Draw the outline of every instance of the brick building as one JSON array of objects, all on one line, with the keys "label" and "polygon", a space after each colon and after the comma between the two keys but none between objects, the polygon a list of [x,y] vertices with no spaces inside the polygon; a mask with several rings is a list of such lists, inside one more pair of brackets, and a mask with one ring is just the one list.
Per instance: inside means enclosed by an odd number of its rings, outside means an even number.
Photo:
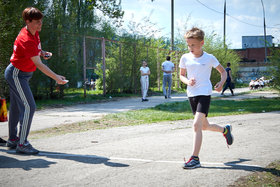
[{"label": "brick building", "polygon": [[241,59],[239,63],[239,67],[237,80],[241,82],[247,83],[251,81],[252,79],[254,80],[263,76],[267,76],[267,71],[270,66],[269,62],[269,58],[268,58],[272,50],[268,47],[272,47],[273,45],[272,41],[273,37],[269,34],[266,38],[267,48],[267,54],[268,62],[265,63],[265,49],[264,36],[242,36],[242,49],[235,49],[235,50],[239,55]]}]

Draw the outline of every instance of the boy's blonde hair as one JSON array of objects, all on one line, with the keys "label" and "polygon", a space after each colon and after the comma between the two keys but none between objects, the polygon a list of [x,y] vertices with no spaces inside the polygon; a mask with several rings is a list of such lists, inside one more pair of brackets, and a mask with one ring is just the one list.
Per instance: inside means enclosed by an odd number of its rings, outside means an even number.
[{"label": "boy's blonde hair", "polygon": [[204,40],[204,31],[203,31],[200,29],[196,27],[191,28],[193,29],[188,30],[184,36],[185,39],[196,39],[200,41]]}]

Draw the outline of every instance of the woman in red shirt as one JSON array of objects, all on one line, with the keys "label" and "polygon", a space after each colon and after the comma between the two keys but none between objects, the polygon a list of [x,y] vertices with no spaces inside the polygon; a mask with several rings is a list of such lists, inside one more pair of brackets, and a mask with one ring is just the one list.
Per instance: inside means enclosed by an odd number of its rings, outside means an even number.
[{"label": "woman in red shirt", "polygon": [[[66,84],[67,82],[64,77],[55,73],[41,62],[41,56],[47,60],[52,56],[52,53],[48,52],[42,50],[39,35],[40,30],[41,32],[43,15],[37,8],[31,7],[27,7],[22,13],[23,20],[25,21],[26,25],[19,33],[14,43],[13,52],[10,61],[11,62],[5,70],[5,78],[9,84],[10,92],[9,128],[9,138],[7,142],[7,146],[12,149],[15,148],[17,153],[30,154],[37,154],[40,152],[34,148],[27,140],[36,106],[34,98],[29,85],[29,81],[33,73],[37,68],[46,75],[52,78],[59,84]],[[17,133],[18,122],[20,122],[20,129],[19,134]]]}]

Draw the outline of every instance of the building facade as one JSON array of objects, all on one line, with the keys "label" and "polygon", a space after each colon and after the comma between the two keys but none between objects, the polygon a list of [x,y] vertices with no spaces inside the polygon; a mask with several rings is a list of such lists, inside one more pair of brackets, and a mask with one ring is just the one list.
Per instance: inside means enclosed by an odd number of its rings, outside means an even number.
[{"label": "building facade", "polygon": [[[268,71],[270,67],[269,58],[268,58],[268,62],[265,62],[265,43],[264,36],[242,36],[242,49],[235,49],[235,50],[239,55],[241,59],[239,63],[239,67],[237,81],[244,83],[248,83],[252,80],[255,80],[263,76],[268,76]],[[273,45],[272,41],[273,37],[273,36],[270,35],[266,36],[267,53],[267,57],[268,57],[270,56],[271,52],[271,48]]]}]

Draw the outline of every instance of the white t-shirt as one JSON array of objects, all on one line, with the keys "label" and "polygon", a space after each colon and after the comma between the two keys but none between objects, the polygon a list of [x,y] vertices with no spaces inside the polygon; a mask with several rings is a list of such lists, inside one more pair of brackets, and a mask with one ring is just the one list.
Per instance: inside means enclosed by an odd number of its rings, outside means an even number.
[{"label": "white t-shirt", "polygon": [[197,58],[191,53],[184,54],[181,58],[179,67],[183,69],[186,69],[188,79],[194,78],[196,80],[196,84],[193,86],[187,86],[187,93],[188,97],[192,97],[200,95],[211,95],[212,93],[212,85],[210,79],[212,67],[216,68],[219,64],[218,60],[211,54],[209,54],[205,52],[204,51],[201,57]]},{"label": "white t-shirt", "polygon": [[[162,63],[162,66],[163,70],[168,71],[172,71],[173,67],[174,69],[174,64],[170,61],[166,61]],[[163,72],[163,75],[169,75],[173,73],[169,73]]]},{"label": "white t-shirt", "polygon": [[[150,67],[143,67],[143,65],[140,69],[140,71],[142,71],[144,73],[148,73],[150,69],[148,68]],[[148,77],[148,75],[143,75],[145,76],[141,75],[143,77]]]}]

